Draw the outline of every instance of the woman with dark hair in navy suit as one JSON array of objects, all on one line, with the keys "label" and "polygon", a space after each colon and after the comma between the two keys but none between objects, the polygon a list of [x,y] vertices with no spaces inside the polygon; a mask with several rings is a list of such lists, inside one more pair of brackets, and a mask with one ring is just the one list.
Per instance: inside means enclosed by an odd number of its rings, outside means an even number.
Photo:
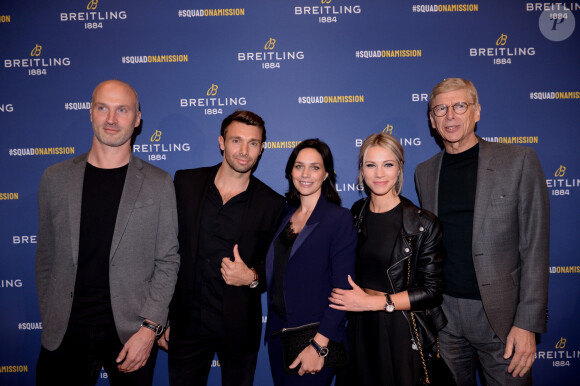
[{"label": "woman with dark hair in navy suit", "polygon": [[[345,311],[330,309],[328,300],[333,288],[349,288],[347,277],[354,273],[357,237],[349,211],[340,206],[341,200],[335,188],[335,177],[332,155],[327,145],[318,139],[309,139],[300,143],[292,152],[286,166],[285,175],[289,182],[286,213],[269,249],[266,259],[266,273],[268,289],[268,320],[266,331],[271,371],[276,386],[299,385],[329,385],[334,375],[334,369],[324,367],[324,350],[330,340],[340,342],[345,339]],[[285,375],[280,337],[271,335],[282,328],[302,326],[314,322],[320,322],[318,331],[311,343],[300,352],[289,368],[299,368],[297,375]]]}]

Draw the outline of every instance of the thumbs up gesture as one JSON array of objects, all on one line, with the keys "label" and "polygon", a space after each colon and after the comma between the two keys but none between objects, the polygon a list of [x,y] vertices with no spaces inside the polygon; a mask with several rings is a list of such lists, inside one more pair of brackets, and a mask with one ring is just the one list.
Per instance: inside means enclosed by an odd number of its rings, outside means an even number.
[{"label": "thumbs up gesture", "polygon": [[238,249],[238,245],[236,244],[233,249],[234,260],[232,261],[231,257],[223,257],[221,265],[221,270],[222,277],[226,283],[226,284],[236,286],[247,286],[253,281],[254,275],[253,271],[249,268],[247,266],[240,256]]}]

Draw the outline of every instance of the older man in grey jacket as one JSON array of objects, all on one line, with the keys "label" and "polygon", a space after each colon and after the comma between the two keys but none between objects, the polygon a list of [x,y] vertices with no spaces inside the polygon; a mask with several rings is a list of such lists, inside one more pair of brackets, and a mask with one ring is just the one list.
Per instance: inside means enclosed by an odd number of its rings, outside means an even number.
[{"label": "older man in grey jacket", "polygon": [[480,118],[481,109],[476,89],[470,81],[457,78],[448,78],[436,85],[431,94],[429,105],[430,121],[444,145],[444,150],[418,166],[415,175],[416,186],[421,206],[437,215],[444,228],[444,245],[447,251],[445,266],[446,289],[442,307],[449,321],[440,334],[441,354],[451,369],[459,386],[476,385],[475,371],[479,357],[488,385],[528,385],[532,383],[531,369],[536,349],[535,334],[546,332],[548,291],[549,244],[549,197],[541,165],[534,150],[527,147],[486,142],[475,135],[475,127]]}]

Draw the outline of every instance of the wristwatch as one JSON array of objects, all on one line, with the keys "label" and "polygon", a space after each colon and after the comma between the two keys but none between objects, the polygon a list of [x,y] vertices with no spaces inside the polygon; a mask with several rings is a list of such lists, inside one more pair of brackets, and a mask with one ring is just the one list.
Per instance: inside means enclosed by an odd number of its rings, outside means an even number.
[{"label": "wristwatch", "polygon": [[323,358],[327,356],[329,352],[328,348],[325,346],[320,346],[313,338],[312,340],[311,338],[310,343],[314,348],[318,354],[318,356]]},{"label": "wristwatch", "polygon": [[254,275],[253,281],[249,284],[249,287],[252,288],[252,289],[257,287],[258,285],[259,284],[257,271],[253,268],[250,269],[253,271]]},{"label": "wristwatch", "polygon": [[386,303],[384,308],[386,312],[390,313],[394,311],[395,310],[395,306],[394,303],[391,298],[390,294],[386,293],[385,295],[386,299]]},{"label": "wristwatch", "polygon": [[141,326],[151,330],[155,332],[155,340],[157,340],[162,337],[165,330],[165,327],[160,324],[155,323],[147,320],[143,320],[141,324]]}]

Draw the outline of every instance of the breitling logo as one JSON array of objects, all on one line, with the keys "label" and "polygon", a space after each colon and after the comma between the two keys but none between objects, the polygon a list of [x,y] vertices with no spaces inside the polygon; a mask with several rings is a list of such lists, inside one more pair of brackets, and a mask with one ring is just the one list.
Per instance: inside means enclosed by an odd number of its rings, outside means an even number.
[{"label": "breitling logo", "polygon": [[555,345],[555,348],[558,349],[563,349],[567,346],[566,345],[567,340],[563,337],[562,336]]},{"label": "breitling logo", "polygon": [[204,108],[204,113],[207,115],[211,115],[222,114],[223,112],[222,108],[228,106],[245,106],[247,102],[246,97],[240,97],[218,96],[219,85],[212,83],[210,87],[206,90],[204,95],[200,98],[180,98],[180,107],[199,107]]},{"label": "breitling logo", "polygon": [[278,41],[274,38],[270,37],[263,46],[263,51],[259,52],[238,52],[237,56],[237,60],[241,62],[250,61],[262,62],[261,64],[261,68],[266,70],[279,69],[281,65],[280,62],[287,62],[297,60],[303,60],[305,56],[303,51],[274,50]]},{"label": "breitling logo", "polygon": [[41,45],[37,44],[36,44],[34,48],[31,51],[30,56],[39,56],[41,55],[42,47]]},{"label": "breitling logo", "polygon": [[506,46],[508,36],[504,34],[501,34],[496,41],[496,45]]},{"label": "breitling logo", "polygon": [[[534,47],[513,47],[507,45],[508,35],[502,33],[497,39],[495,43],[495,47],[491,47],[469,48],[469,56],[474,57],[482,57],[505,58],[507,61],[495,61],[494,64],[511,64],[511,58],[511,57],[534,56],[536,52]],[[508,62],[507,59],[510,59]]]},{"label": "breitling logo", "polygon": [[152,142],[159,142],[161,139],[162,132],[158,130],[155,130],[155,131],[151,137],[150,140]]},{"label": "breitling logo", "polygon": [[381,131],[384,133],[392,135],[393,129],[394,128],[393,125],[387,124],[387,126]]},{"label": "breitling logo", "polygon": [[218,86],[214,84],[212,84],[210,88],[207,91],[206,95],[210,96],[214,96],[217,95],[218,90]]},{"label": "breitling logo", "polygon": [[[420,137],[399,137],[400,134],[397,134],[397,138],[400,143],[402,147],[417,147],[422,145],[422,141]],[[382,133],[393,135],[394,129],[394,125],[388,124],[382,129]],[[355,147],[360,148],[362,145],[365,139],[359,138],[355,140]]]},{"label": "breitling logo", "polygon": [[[30,52],[30,58],[12,59],[4,59],[3,62],[4,68],[28,68],[29,75],[37,75],[46,74],[46,68],[51,67],[70,66],[71,64],[70,58],[66,57],[62,58],[48,57],[41,57],[43,46],[36,44],[35,45]],[[41,74],[36,70],[41,67],[42,69]]]},{"label": "breitling logo", "polygon": [[550,179],[546,179],[547,186],[551,191],[551,195],[556,196],[570,196],[576,189],[580,187],[580,179],[573,176],[571,178],[567,173],[567,167],[563,165],[559,165],[559,167],[555,170],[554,174],[554,178]]},{"label": "breitling logo", "polygon": [[264,47],[265,50],[273,50],[275,48],[276,40],[272,38],[270,38],[266,43]]},{"label": "breitling logo", "polygon": [[94,10],[96,9],[98,4],[98,0],[91,0],[87,5],[86,9],[89,10]]}]

